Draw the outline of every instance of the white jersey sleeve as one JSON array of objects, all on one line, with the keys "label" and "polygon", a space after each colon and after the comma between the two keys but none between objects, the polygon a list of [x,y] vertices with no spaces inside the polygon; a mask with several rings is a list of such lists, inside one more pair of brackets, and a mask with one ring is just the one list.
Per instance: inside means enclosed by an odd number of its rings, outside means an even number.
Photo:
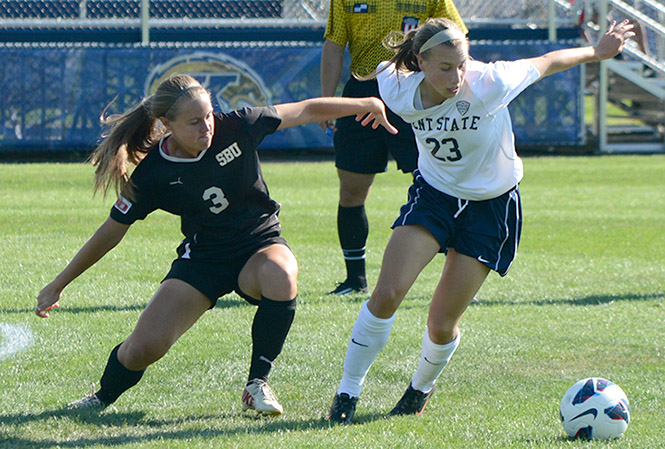
[{"label": "white jersey sleeve", "polygon": [[499,62],[488,64],[476,61],[468,61],[465,79],[457,95],[438,105],[425,109],[417,109],[415,99],[425,75],[420,72],[396,72],[392,63],[381,63],[378,68],[387,67],[377,77],[381,97],[387,106],[411,125],[415,134],[419,151],[418,168],[425,180],[436,189],[456,197],[469,200],[484,200],[497,197],[516,186],[523,177],[523,165],[515,151],[512,124],[507,106],[520,93],[540,77],[536,68],[528,61],[520,60],[512,62]]},{"label": "white jersey sleeve", "polygon": [[516,61],[499,61],[492,63],[484,64],[483,70],[474,72],[472,80],[475,90],[484,93],[482,99],[488,109],[491,113],[495,113],[500,109],[505,107],[536,80],[538,79],[540,75],[532,64],[525,60],[520,60]]}]

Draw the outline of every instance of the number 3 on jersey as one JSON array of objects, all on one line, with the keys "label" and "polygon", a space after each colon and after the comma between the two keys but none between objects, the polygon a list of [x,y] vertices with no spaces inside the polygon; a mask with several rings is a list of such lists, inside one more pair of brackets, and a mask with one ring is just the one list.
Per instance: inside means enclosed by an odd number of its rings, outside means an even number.
[{"label": "number 3 on jersey", "polygon": [[208,209],[215,214],[219,214],[229,206],[229,202],[226,198],[221,188],[213,186],[206,189],[203,193],[202,197],[204,201],[210,200],[213,205]]},{"label": "number 3 on jersey", "polygon": [[435,145],[431,152],[432,156],[438,160],[454,162],[460,160],[462,157],[457,140],[453,138],[445,138],[440,141],[434,138],[426,138],[426,143]]}]

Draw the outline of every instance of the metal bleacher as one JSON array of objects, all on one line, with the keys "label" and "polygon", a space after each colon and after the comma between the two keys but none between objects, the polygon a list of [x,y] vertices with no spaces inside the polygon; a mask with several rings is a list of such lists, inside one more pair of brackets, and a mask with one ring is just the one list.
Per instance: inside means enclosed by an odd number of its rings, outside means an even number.
[{"label": "metal bleacher", "polygon": [[[585,9],[579,11],[582,15],[581,25],[583,30],[594,38],[605,29],[606,22],[600,21],[599,17],[617,20],[628,19],[639,25],[645,45],[639,45],[639,39],[627,41],[622,56],[599,64],[586,64],[586,85],[588,93],[594,95],[596,105],[594,126],[591,131],[598,137],[600,150],[606,152],[665,152],[665,25],[665,3],[661,0],[604,0],[599,2],[586,2]],[[631,118],[637,120],[640,124],[625,126],[608,126],[608,115],[604,107],[606,103],[612,104]]]}]

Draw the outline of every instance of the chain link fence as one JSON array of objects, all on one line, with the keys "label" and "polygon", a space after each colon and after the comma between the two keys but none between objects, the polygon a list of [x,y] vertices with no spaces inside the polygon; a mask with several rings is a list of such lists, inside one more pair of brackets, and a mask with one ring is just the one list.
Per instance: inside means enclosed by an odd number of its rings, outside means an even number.
[{"label": "chain link fence", "polygon": [[[326,23],[329,4],[327,0],[158,0],[4,0],[0,4],[0,26],[43,26],[57,24],[90,26],[102,23],[107,24],[114,22],[119,25],[134,23],[141,19],[143,7],[148,6],[150,20],[167,20],[174,26],[190,24],[194,21],[221,20],[247,20],[260,19],[277,24],[282,23]],[[456,2],[462,17],[472,23],[504,23],[533,25],[547,23],[549,0],[466,0]],[[568,15],[564,8],[559,7],[556,12],[560,19],[569,19]],[[385,0],[367,0],[368,3]]]}]

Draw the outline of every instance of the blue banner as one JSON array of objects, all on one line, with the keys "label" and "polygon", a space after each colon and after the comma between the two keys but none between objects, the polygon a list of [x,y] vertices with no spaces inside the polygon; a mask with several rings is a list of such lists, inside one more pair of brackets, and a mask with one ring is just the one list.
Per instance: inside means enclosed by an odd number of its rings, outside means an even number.
[{"label": "blue banner", "polygon": [[[226,111],[243,107],[297,101],[320,95],[320,43],[308,44],[277,45],[265,44],[239,44],[229,48],[212,46],[132,47],[0,47],[0,150],[86,150],[94,147],[102,130],[98,119],[106,106],[112,104],[106,113],[120,113],[132,107],[144,97],[152,93],[161,80],[173,73],[189,73],[198,79],[212,94],[216,110]],[[510,107],[518,145],[573,145],[581,143],[580,70],[574,69],[547,78],[526,90]],[[316,123],[277,132],[263,142],[262,149],[332,148],[332,139],[320,130]],[[534,56],[562,46],[529,42],[521,44],[472,43],[472,56],[478,60],[515,59]]]}]

